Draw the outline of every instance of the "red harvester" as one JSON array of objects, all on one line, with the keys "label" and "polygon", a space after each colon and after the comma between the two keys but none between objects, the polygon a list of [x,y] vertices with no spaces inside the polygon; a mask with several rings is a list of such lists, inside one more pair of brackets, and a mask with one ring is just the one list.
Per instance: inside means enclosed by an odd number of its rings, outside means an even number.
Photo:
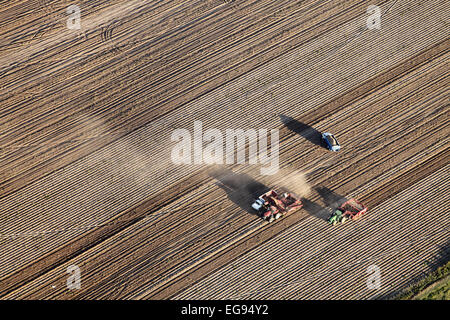
[{"label": "red harvester", "polygon": [[285,192],[280,195],[274,190],[270,190],[264,194],[259,197],[252,205],[253,208],[258,211],[259,215],[264,219],[270,222],[276,219],[281,218],[285,214],[295,209],[301,208],[303,205],[301,201],[296,198],[293,194]]}]

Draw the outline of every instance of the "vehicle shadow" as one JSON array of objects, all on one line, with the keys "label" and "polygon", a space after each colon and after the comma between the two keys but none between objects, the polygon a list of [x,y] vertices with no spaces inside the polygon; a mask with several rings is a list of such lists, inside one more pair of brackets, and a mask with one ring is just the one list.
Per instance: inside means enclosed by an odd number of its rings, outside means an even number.
[{"label": "vehicle shadow", "polygon": [[338,194],[326,187],[316,187],[315,189],[317,192],[322,198],[326,207],[330,207],[334,209],[338,207],[348,200],[347,198]]},{"label": "vehicle shadow", "polygon": [[329,217],[330,214],[328,210],[320,205],[312,201],[305,198],[302,198],[301,200],[303,204],[303,209],[309,213],[310,215],[315,216],[315,217],[326,221]]},{"label": "vehicle shadow", "polygon": [[307,124],[301,122],[291,117],[280,114],[279,116],[284,125],[290,130],[295,133],[301,136],[312,143],[323,148],[325,148],[324,144],[321,138],[321,132]]},{"label": "vehicle shadow", "polygon": [[211,177],[217,180],[215,184],[224,190],[227,194],[228,198],[242,209],[251,214],[258,215],[258,214],[251,206],[254,201],[262,194],[270,190],[270,188],[252,178],[246,174],[239,174],[227,169],[213,170],[209,174]]},{"label": "vehicle shadow", "polygon": [[327,221],[332,213],[337,208],[346,201],[349,200],[348,199],[336,193],[325,187],[316,187],[314,189],[323,200],[324,206],[318,204],[310,200],[303,198],[302,199],[303,204],[303,208],[311,215],[323,220]]}]

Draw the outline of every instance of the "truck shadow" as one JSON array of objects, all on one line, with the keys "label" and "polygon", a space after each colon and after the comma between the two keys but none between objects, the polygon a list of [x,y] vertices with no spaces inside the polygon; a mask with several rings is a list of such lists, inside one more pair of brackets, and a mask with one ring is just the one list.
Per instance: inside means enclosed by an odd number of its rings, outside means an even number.
[{"label": "truck shadow", "polygon": [[281,120],[286,127],[293,132],[297,134],[314,144],[323,148],[325,148],[324,144],[321,138],[321,132],[307,124],[301,122],[291,117],[280,114],[279,116]]},{"label": "truck shadow", "polygon": [[258,214],[251,206],[254,201],[262,194],[270,190],[270,188],[252,178],[246,174],[239,174],[227,169],[221,169],[219,170],[215,170],[209,173],[211,177],[217,180],[215,184],[225,191],[229,199],[242,209],[251,214],[258,215]]}]

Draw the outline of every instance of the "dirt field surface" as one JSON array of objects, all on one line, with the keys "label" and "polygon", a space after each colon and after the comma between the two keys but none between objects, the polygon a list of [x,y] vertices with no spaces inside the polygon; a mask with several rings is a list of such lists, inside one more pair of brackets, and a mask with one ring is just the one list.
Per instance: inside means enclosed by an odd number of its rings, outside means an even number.
[{"label": "dirt field surface", "polygon": [[[68,29],[66,9],[73,1],[55,0],[0,1],[0,299],[387,299],[449,259],[450,228],[449,103],[449,26],[450,6],[446,0],[412,1],[400,0],[370,1],[381,9],[381,29],[368,28],[367,0],[300,1],[268,0],[203,1],[80,0],[81,29]],[[263,175],[260,164],[175,164],[170,156],[175,144],[170,138],[175,129],[194,130],[194,121],[201,121],[203,130],[252,129],[279,129],[279,171],[273,175]],[[303,197],[304,208],[270,224],[257,216],[250,206],[256,197],[273,186],[282,186]],[[326,220],[341,202],[354,196],[370,208],[361,220],[331,227]],[[335,154],[320,145],[320,132],[333,132],[343,147]],[[81,270],[81,289],[67,289],[68,267],[75,265]],[[381,287],[371,288],[366,283],[373,265],[381,271]]]}]

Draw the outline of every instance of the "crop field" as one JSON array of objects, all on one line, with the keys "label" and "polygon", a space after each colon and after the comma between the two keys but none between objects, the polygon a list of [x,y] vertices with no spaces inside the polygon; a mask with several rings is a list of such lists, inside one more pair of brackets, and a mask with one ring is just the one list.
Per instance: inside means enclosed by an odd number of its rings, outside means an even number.
[{"label": "crop field", "polygon": [[[450,260],[449,69],[450,2],[443,0],[414,1],[398,0],[233,0],[76,0],[0,0],[0,299],[389,299]],[[214,132],[225,139],[228,130],[270,131],[269,146],[278,132],[279,147],[269,150],[274,163],[251,163],[252,136],[242,150],[223,148],[223,161],[174,163],[174,131],[193,134],[192,145],[195,160],[196,142],[195,129],[200,124],[202,132]],[[284,188],[300,197],[304,207],[270,223],[260,218],[250,206],[259,195],[274,187]],[[333,226],[326,221],[340,203],[355,197],[369,208],[359,220]],[[320,141],[321,132],[332,132],[342,145],[339,152],[328,151]],[[68,289],[69,271],[74,266],[80,271],[81,288]],[[80,8],[80,28],[70,28],[70,4]],[[379,9],[379,28],[369,26],[370,4]],[[240,152],[249,156],[244,163],[224,161]],[[380,282],[375,288],[368,283],[374,269],[379,270]],[[278,168],[272,174],[264,173],[271,164]]]}]

